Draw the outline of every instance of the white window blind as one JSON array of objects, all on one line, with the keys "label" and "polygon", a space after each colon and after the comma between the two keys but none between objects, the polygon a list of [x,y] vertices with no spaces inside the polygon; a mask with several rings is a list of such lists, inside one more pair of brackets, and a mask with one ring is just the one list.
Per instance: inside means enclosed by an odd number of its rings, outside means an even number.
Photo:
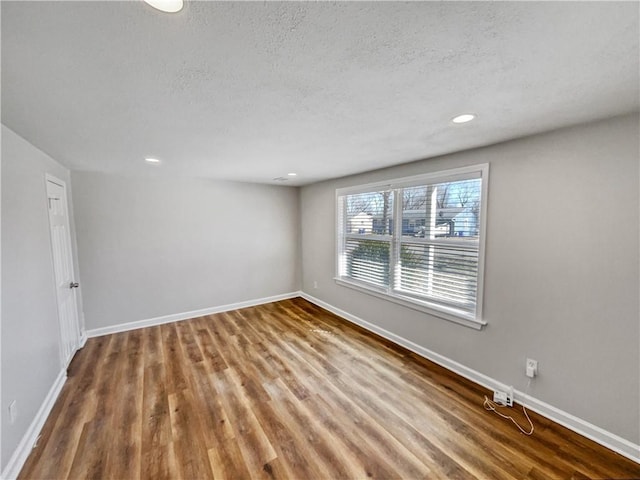
[{"label": "white window blind", "polygon": [[488,164],[390,181],[383,184],[375,184],[337,190],[337,280],[342,284],[387,297],[392,300],[476,327],[484,324],[481,318],[481,307],[484,231],[486,204]]}]

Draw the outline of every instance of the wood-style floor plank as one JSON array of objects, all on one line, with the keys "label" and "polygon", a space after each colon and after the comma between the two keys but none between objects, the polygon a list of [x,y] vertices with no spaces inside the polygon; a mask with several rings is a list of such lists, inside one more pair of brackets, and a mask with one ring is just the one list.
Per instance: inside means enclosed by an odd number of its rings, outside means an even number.
[{"label": "wood-style floor plank", "polygon": [[[68,379],[19,478],[24,479],[281,479],[552,479],[640,478],[640,466],[538,415],[530,414],[537,427],[533,436],[525,437],[510,423],[482,409],[485,389],[396,345],[347,322],[300,298],[87,340],[70,366]],[[517,408],[509,412],[524,423]]]}]

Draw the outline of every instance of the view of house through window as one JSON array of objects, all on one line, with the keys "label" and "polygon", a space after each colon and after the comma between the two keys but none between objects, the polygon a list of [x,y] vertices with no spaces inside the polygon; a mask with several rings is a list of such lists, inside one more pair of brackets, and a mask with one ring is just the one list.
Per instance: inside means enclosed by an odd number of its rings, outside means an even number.
[{"label": "view of house through window", "polygon": [[338,190],[338,266],[337,279],[367,289],[428,307],[434,307],[451,314],[474,320],[478,319],[479,278],[481,271],[481,234],[483,226],[483,181],[486,181],[487,165],[400,180],[387,185],[355,188],[356,192],[349,194],[350,189]]}]

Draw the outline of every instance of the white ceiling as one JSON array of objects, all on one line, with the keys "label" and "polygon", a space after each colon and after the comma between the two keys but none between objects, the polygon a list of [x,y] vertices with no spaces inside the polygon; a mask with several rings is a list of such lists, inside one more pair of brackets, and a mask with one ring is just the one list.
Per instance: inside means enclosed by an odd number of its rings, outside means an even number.
[{"label": "white ceiling", "polygon": [[[633,111],[639,109],[639,3],[535,2],[368,3],[188,2],[179,14],[161,14],[140,1],[119,2],[2,2],[2,123],[71,169],[133,174],[184,175],[267,183],[292,171],[299,175],[286,184],[297,185],[402,163]],[[463,112],[477,113],[477,121],[454,126],[449,119]],[[164,160],[160,166],[148,166],[142,159],[152,155]]]}]

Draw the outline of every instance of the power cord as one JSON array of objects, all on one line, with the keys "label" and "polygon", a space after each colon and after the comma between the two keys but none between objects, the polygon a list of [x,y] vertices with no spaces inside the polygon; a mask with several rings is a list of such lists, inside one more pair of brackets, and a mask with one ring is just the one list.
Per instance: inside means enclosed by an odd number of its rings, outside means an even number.
[{"label": "power cord", "polygon": [[[525,405],[523,403],[522,406],[523,412],[529,423],[530,427],[530,431],[525,431],[525,429],[519,425],[517,421],[512,418],[511,416],[503,414],[498,411],[498,408],[506,408],[506,405],[500,405],[496,403],[491,400],[485,395],[485,399],[483,405],[485,410],[494,412],[501,417],[512,421],[522,433],[528,436],[532,435],[534,431],[534,426],[527,412]],[[525,392],[524,396],[526,397],[528,393],[531,382],[531,379],[529,379]]]}]

